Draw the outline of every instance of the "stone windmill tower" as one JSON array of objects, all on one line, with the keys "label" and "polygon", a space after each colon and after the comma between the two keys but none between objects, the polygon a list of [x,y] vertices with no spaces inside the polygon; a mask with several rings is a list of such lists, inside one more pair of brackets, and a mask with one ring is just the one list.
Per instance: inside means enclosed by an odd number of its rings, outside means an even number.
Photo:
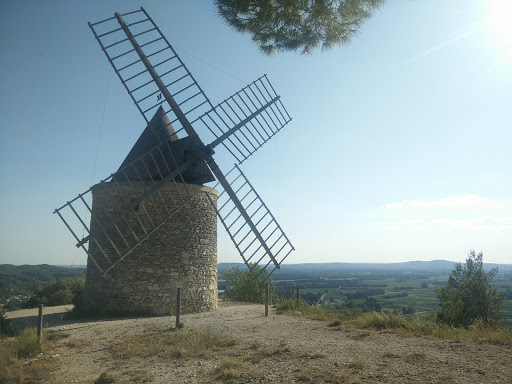
[{"label": "stone windmill tower", "polygon": [[[145,312],[164,314],[174,310],[174,288],[183,288],[183,312],[199,312],[214,309],[217,304],[217,216],[222,223],[242,258],[260,284],[284,261],[294,248],[273,216],[238,166],[224,174],[214,160],[215,148],[221,144],[240,164],[292,120],[265,75],[214,107],[145,9],[122,14],[115,13],[114,17],[89,25],[106,56],[128,93],[146,121],[147,126],[117,171],[61,207],[55,210],[88,257],[84,306],[96,312],[108,311]],[[117,39],[117,31],[122,31],[126,37]],[[206,146],[199,135],[211,140]],[[214,188],[203,185],[216,180]]]},{"label": "stone windmill tower", "polygon": [[[134,207],[134,212],[117,225],[124,237],[144,237],[144,227],[151,227],[151,221],[157,220],[168,211],[177,210],[184,202],[183,196],[189,196],[191,200],[174,215],[173,220],[168,220],[164,223],[123,261],[110,271],[110,278],[106,280],[90,258],[88,262],[84,300],[85,308],[94,312],[109,311],[148,312],[160,314],[168,313],[175,303],[174,294],[177,288],[183,288],[182,305],[187,312],[209,311],[217,306],[217,221],[215,209],[206,196],[207,191],[215,203],[217,195],[215,190],[201,185],[215,180],[205,163],[201,162],[183,172],[179,183],[168,183],[160,188],[158,194],[147,199]],[[156,180],[160,179],[159,168],[146,161],[149,172],[132,168],[124,172],[120,171],[113,176],[118,181],[97,184],[92,189],[92,205],[91,232],[96,231],[98,224],[108,219],[106,212],[115,212],[139,196]],[[121,165],[121,170],[133,161],[146,155],[150,149],[158,145],[160,140],[168,140],[178,163],[182,163],[192,144],[188,138],[179,139],[161,105]],[[96,243],[90,243],[89,252],[104,271],[110,266]],[[110,231],[110,237],[122,241],[116,231]],[[115,250],[107,244],[108,254],[115,254]]]}]

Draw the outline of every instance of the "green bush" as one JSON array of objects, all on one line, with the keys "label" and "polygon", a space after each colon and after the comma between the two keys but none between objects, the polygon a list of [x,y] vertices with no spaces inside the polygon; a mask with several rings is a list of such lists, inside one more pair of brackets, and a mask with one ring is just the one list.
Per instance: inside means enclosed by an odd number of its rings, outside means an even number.
[{"label": "green bush", "polygon": [[36,355],[42,351],[42,348],[37,336],[36,328],[25,329],[17,338],[14,346],[16,355],[19,358],[23,358]]},{"label": "green bush", "polygon": [[292,315],[303,316],[312,319],[331,322],[339,319],[341,315],[335,310],[332,310],[324,306],[310,305],[308,302],[301,298],[299,298],[298,307],[296,298],[282,299],[277,306],[277,314],[288,314]]},{"label": "green bush", "polygon": [[[265,297],[265,283],[260,287],[258,282],[254,276],[262,276],[266,274],[266,270],[263,270],[259,265],[252,265],[252,273],[249,269],[243,270],[238,267],[223,272],[223,278],[227,281],[228,288],[225,293],[225,297],[234,300],[258,303],[264,303]],[[276,302],[279,297],[272,292],[272,302]],[[272,281],[269,277],[266,282],[272,285]]]},{"label": "green bush", "polygon": [[15,333],[13,329],[10,324],[10,320],[6,318],[4,314],[0,312],[0,335],[2,335],[13,336]]},{"label": "green bush", "polygon": [[54,281],[44,283],[37,287],[33,295],[26,304],[26,307],[31,308],[36,307],[40,304],[47,306],[55,306],[69,304],[74,304],[76,305],[80,303],[84,288],[85,280],[82,276],[75,278],[65,278],[56,282]]},{"label": "green bush", "polygon": [[431,320],[420,320],[412,316],[401,316],[390,313],[381,313],[373,311],[363,313],[360,309],[350,310],[345,308],[340,312],[326,308],[326,306],[310,305],[305,301],[299,298],[298,310],[296,300],[292,298],[287,300],[281,300],[277,306],[277,313],[287,315],[298,316],[327,322],[329,327],[341,328],[346,327],[360,329],[367,329],[379,331],[392,330],[396,333],[413,336],[431,337],[452,340],[470,340],[482,342],[488,342],[500,345],[512,345],[512,329],[498,328],[481,319],[476,320],[468,329],[456,327],[435,321],[435,318]]},{"label": "green bush", "polygon": [[[305,311],[309,311],[312,307],[318,309],[322,307],[314,306],[310,304],[305,300],[301,298],[299,298],[298,304],[295,297],[291,297],[293,298],[285,299],[281,300],[277,306],[277,309],[282,311],[297,310],[302,312]],[[323,312],[323,307],[322,310]]]},{"label": "green bush", "polygon": [[492,326],[496,325],[501,317],[500,307],[505,295],[496,289],[492,289],[490,283],[498,272],[496,268],[487,273],[483,269],[483,255],[481,251],[478,255],[473,250],[469,254],[465,264],[457,263],[449,278],[446,286],[442,287],[436,287],[435,291],[436,295],[440,302],[441,309],[438,315],[438,320],[452,326],[467,328],[476,321],[480,320]]}]

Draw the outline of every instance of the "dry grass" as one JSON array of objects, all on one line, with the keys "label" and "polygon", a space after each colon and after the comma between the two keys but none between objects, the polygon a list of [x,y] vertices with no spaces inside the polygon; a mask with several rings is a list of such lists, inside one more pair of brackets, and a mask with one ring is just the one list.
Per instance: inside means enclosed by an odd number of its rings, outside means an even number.
[{"label": "dry grass", "polygon": [[52,336],[43,338],[42,344],[39,343],[35,329],[27,329],[19,335],[15,337],[2,337],[0,344],[0,384],[15,383],[28,383],[40,381],[48,377],[56,368],[57,364],[54,359],[48,359],[46,355],[40,355],[42,351],[49,352],[48,341],[54,340]]},{"label": "dry grass", "polygon": [[291,348],[285,345],[283,345],[276,347],[272,347],[263,349],[260,353],[262,357],[271,357],[279,355],[287,354],[292,352]]},{"label": "dry grass", "polygon": [[336,319],[338,320],[333,321],[328,324],[329,327],[337,327],[341,326],[342,323],[340,319]]},{"label": "dry grass", "polygon": [[330,369],[317,367],[312,367],[300,372],[296,376],[297,380],[302,382],[319,383],[346,383],[350,375],[345,373],[346,374],[341,375],[337,372]]},{"label": "dry grass", "polygon": [[444,324],[430,321],[422,321],[415,319],[403,317],[391,314],[382,314],[374,312],[370,312],[349,320],[344,324],[356,326],[357,328],[381,330],[393,330],[395,333],[409,336],[430,337],[449,340],[486,342],[501,345],[512,345],[512,329],[494,328],[488,326],[482,321],[477,321],[468,329],[452,327]]},{"label": "dry grass", "polygon": [[347,367],[354,370],[362,370],[366,366],[365,362],[364,362],[360,360],[356,360],[347,364]]},{"label": "dry grass", "polygon": [[243,367],[241,363],[235,360],[227,359],[229,358],[224,358],[221,362],[215,373],[215,378],[224,382],[230,382],[240,378],[242,376],[242,372],[239,370]]},{"label": "dry grass", "polygon": [[201,331],[191,329],[185,330],[179,330],[164,328],[162,329],[152,329],[143,333],[126,337],[121,342],[115,343],[110,347],[115,357],[121,359],[128,359],[134,357],[148,358],[149,357],[157,357],[166,360],[193,357],[208,357],[209,353],[233,346],[236,342],[231,336],[216,334],[209,330]]},{"label": "dry grass", "polygon": [[244,357],[244,361],[254,364],[259,364],[263,359],[267,359],[269,358],[275,361],[287,359],[309,359],[307,360],[321,359],[327,357],[325,354],[319,352],[307,351],[298,351],[293,349],[284,343],[280,344],[279,346],[265,347],[259,342],[251,342],[249,348],[248,354]]},{"label": "dry grass", "polygon": [[262,343],[258,340],[252,340],[250,343],[250,349],[258,349],[262,347]]},{"label": "dry grass", "polygon": [[392,353],[386,353],[381,357],[386,358],[400,358],[400,356],[396,354]]},{"label": "dry grass", "polygon": [[308,352],[303,352],[300,356],[300,357],[308,359],[316,359],[325,358],[326,356],[326,355],[322,353],[316,352],[306,351]]},{"label": "dry grass", "polygon": [[32,328],[33,329],[27,329],[14,339],[15,341],[13,344],[14,352],[18,358],[24,358],[34,356],[42,352],[42,344],[39,343],[36,332],[36,329]]},{"label": "dry grass", "polygon": [[99,377],[94,383],[95,384],[110,384],[115,383],[118,378],[117,376],[107,372],[103,372]]},{"label": "dry grass", "polygon": [[303,317],[315,320],[318,320],[328,322],[334,324],[334,322],[340,321],[340,317],[337,312],[331,311],[319,306],[311,305],[303,299],[299,299],[299,304],[297,308],[296,304],[296,300],[294,299],[282,300],[277,306],[276,314],[282,314]]},{"label": "dry grass", "polygon": [[71,339],[65,343],[66,346],[70,348],[77,348],[86,346],[90,345],[91,341],[90,340],[80,339]]},{"label": "dry grass", "polygon": [[371,332],[367,331],[360,331],[362,332],[357,332],[354,334],[347,336],[350,337],[352,339],[356,340],[365,338],[371,335]]},{"label": "dry grass", "polygon": [[[295,300],[287,300],[279,304],[277,313],[287,315],[304,317],[315,320],[327,321],[329,327],[335,327],[339,329],[359,329],[383,331],[390,331],[396,334],[407,336],[427,337],[459,341],[467,341],[486,342],[494,344],[512,346],[512,329],[490,327],[481,320],[476,322],[468,329],[454,327],[428,320],[423,321],[414,318],[402,317],[397,315],[372,312],[357,314],[339,313],[316,306],[312,306],[300,299],[298,311],[295,306]],[[358,338],[370,336],[369,332],[363,332],[354,337]]]},{"label": "dry grass", "polygon": [[445,377],[438,378],[434,384],[451,384],[455,383],[455,380],[450,376],[443,376]]},{"label": "dry grass", "polygon": [[121,384],[144,383],[148,383],[154,381],[154,376],[150,373],[145,370],[141,369],[136,369],[129,371],[124,371],[121,373],[117,373],[103,372],[94,382],[94,384],[114,384],[112,383]]},{"label": "dry grass", "polygon": [[118,381],[119,384],[140,383],[146,383],[153,382],[154,380],[154,375],[153,375],[145,370],[141,369],[138,369],[124,373],[120,381]]},{"label": "dry grass", "polygon": [[276,358],[282,356],[286,357],[291,356],[292,350],[290,347],[285,344],[280,345],[275,347],[266,347],[262,349],[263,345],[259,342],[252,342],[249,347],[253,352],[245,356],[244,360],[254,364],[260,363],[262,359],[271,358]]},{"label": "dry grass", "polygon": [[44,337],[46,341],[49,341],[53,342],[68,338],[70,335],[69,333],[54,331],[48,331],[44,333]]},{"label": "dry grass", "polygon": [[422,352],[415,352],[417,353],[412,353],[406,356],[405,355],[405,360],[410,362],[414,361],[418,361],[423,360],[426,358],[426,354]]}]

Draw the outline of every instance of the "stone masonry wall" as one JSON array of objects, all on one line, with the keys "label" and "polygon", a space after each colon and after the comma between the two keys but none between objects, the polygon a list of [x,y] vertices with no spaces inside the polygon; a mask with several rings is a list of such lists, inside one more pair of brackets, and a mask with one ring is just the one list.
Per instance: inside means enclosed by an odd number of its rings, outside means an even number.
[{"label": "stone masonry wall", "polygon": [[[189,202],[152,234],[137,248],[111,270],[105,279],[89,257],[83,303],[85,308],[97,312],[144,312],[156,314],[174,314],[176,306],[176,291],[178,287],[182,288],[182,298],[181,307],[182,313],[193,313],[214,310],[217,306],[217,222],[215,210],[203,192],[209,188],[187,184],[186,186],[193,199]],[[148,226],[161,220],[162,198],[171,212],[183,203],[179,197],[188,195],[183,184],[169,184],[160,189],[158,193],[143,201],[138,208],[138,219],[134,213],[130,213],[126,222],[120,221],[117,228],[128,237],[132,236],[130,227],[140,239],[144,234],[141,225]],[[91,225],[91,233],[95,232],[98,221],[103,222],[107,217],[104,208],[111,214],[115,213],[123,206],[129,203],[153,184],[146,182],[135,182],[102,183],[93,187],[93,199]],[[103,271],[120,258],[108,238],[99,236],[97,242],[90,241],[89,250],[91,255]],[[124,244],[116,229],[113,228],[107,231],[116,248],[120,249]],[[100,250],[99,245],[103,249],[109,261]],[[216,202],[216,194],[209,194]]]}]

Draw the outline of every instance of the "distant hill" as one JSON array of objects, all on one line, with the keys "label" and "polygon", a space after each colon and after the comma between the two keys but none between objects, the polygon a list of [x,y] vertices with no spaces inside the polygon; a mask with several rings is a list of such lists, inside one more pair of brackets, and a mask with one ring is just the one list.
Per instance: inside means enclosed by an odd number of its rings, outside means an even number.
[{"label": "distant hill", "polygon": [[31,295],[35,288],[44,282],[57,281],[67,277],[78,277],[85,276],[86,268],[74,268],[60,267],[46,264],[38,265],[25,265],[17,266],[9,264],[0,264],[0,304],[4,303],[9,298],[24,295]]},{"label": "distant hill", "polygon": [[[455,262],[443,260],[435,260],[431,261],[412,261],[396,263],[345,263],[341,262],[321,263],[283,264],[280,269],[275,271],[272,276],[275,279],[284,279],[288,277],[303,278],[312,274],[321,274],[325,277],[332,275],[339,277],[344,275],[349,276],[354,273],[362,273],[366,272],[370,274],[389,273],[431,274],[438,275],[449,275],[454,268]],[[500,272],[512,272],[512,264],[503,264],[483,263],[486,270],[497,267]],[[218,263],[219,276],[223,270],[228,270],[237,267],[245,269],[245,264],[241,263]]]},{"label": "distant hill", "polygon": [[[317,263],[289,264],[282,265],[280,270],[276,270],[271,277],[277,280],[281,280],[290,278],[295,279],[307,278],[319,274],[325,278],[332,276],[337,278],[344,277],[349,277],[353,274],[362,272],[374,275],[395,273],[400,274],[422,274],[445,275],[450,274],[454,267],[454,262],[443,260],[434,260],[432,261],[413,261],[397,263]],[[44,264],[40,265],[25,265],[17,266],[9,264],[0,264],[0,305],[10,298],[21,295],[30,295],[42,282],[57,281],[67,277],[78,277],[85,276],[86,266],[56,266]],[[219,278],[222,278],[222,271],[238,267],[243,269],[247,268],[244,263],[218,263]],[[484,264],[485,269],[498,267],[500,272],[512,272],[512,264],[490,264]]]}]

